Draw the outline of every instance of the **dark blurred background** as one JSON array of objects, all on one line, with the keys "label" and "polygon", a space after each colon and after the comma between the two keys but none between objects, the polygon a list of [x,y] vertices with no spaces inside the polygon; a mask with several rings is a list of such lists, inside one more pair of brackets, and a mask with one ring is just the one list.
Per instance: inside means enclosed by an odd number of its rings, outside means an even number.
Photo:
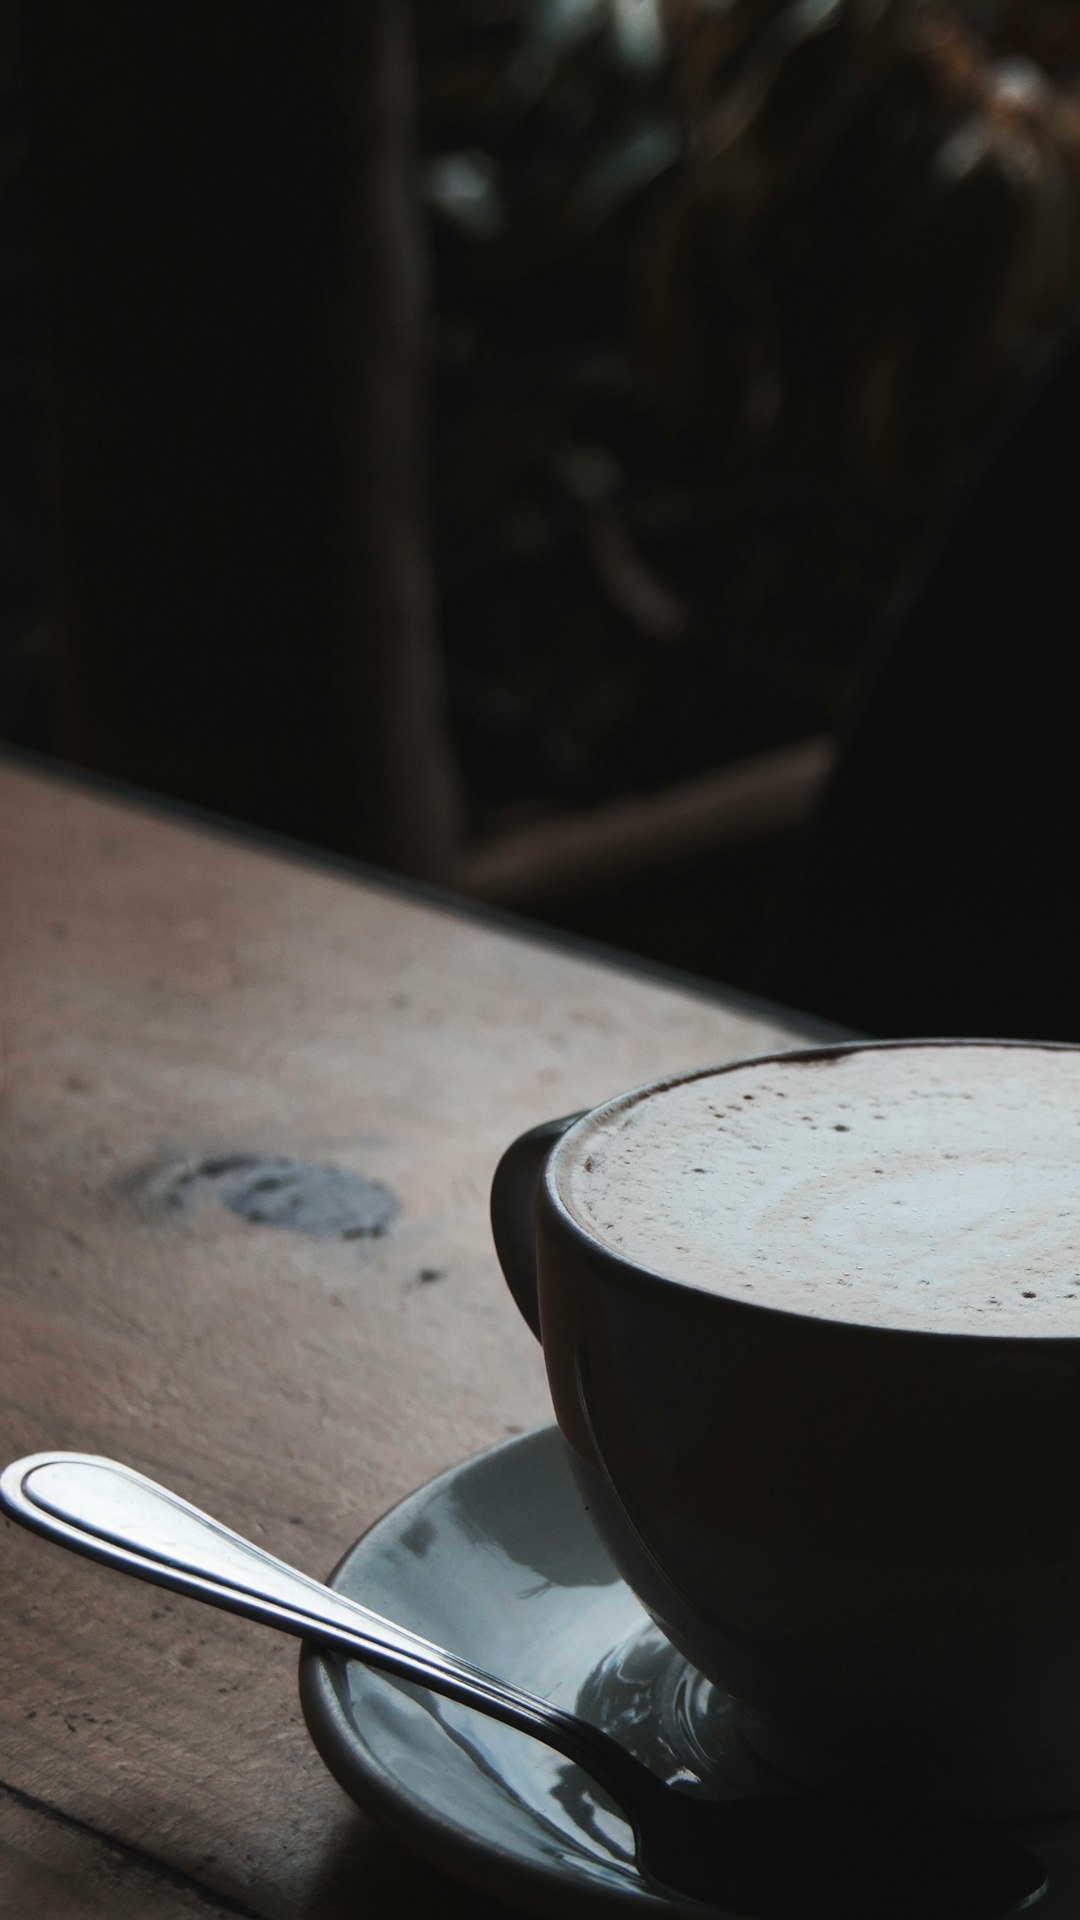
[{"label": "dark blurred background", "polygon": [[655,958],[880,1032],[977,1031],[1080,1038],[1073,983],[1080,891],[1073,877],[1072,568],[1076,409],[1073,337],[1080,283],[1080,7],[1067,0],[953,0],[413,0],[318,0],[280,21],[249,0],[173,10],[2,0],[0,31],[0,737]]}]

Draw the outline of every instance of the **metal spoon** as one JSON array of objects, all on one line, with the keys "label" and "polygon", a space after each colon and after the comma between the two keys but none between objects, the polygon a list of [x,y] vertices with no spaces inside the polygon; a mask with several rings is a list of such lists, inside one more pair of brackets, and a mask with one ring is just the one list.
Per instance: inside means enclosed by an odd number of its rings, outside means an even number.
[{"label": "metal spoon", "polygon": [[406,1678],[527,1732],[579,1765],[612,1794],[634,1830],[639,1871],[657,1888],[754,1920],[867,1920],[983,1920],[1018,1913],[1034,1905],[1048,1884],[1042,1862],[997,1828],[802,1796],[720,1802],[693,1797],[663,1781],[609,1735],[573,1715],[491,1676],[299,1572],[136,1471],[104,1457],[60,1452],[31,1455],[13,1463],[0,1475],[0,1505],[15,1520],[61,1544],[121,1570],[329,1647],[389,1674]]}]

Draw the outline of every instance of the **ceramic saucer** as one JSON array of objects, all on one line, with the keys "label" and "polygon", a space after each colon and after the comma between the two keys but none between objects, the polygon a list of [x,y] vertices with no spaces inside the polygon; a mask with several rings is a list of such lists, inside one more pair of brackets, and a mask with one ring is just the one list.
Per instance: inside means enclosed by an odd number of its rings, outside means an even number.
[{"label": "ceramic saucer", "polygon": [[[777,1779],[741,1738],[735,1704],[687,1665],[654,1626],[617,1574],[588,1521],[555,1428],[544,1427],[504,1443],[438,1477],[387,1514],[344,1556],[329,1584],[498,1675],[579,1713],[610,1731],[656,1771],[691,1790],[701,1780],[711,1795],[734,1798],[777,1790]],[[301,1699],[312,1739],[327,1765],[349,1794],[434,1866],[535,1913],[591,1919],[605,1912],[701,1917],[702,1907],[651,1889],[635,1868],[629,1827],[612,1803],[582,1771],[527,1737],[462,1707],[308,1646],[301,1659]],[[1080,1912],[1080,1822],[1012,1829],[1040,1851],[1052,1871],[1052,1890],[1038,1908],[1040,1919]]]},{"label": "ceramic saucer", "polygon": [[[712,1792],[719,1773],[733,1794],[767,1790],[768,1773],[739,1739],[731,1705],[677,1656],[621,1580],[588,1521],[554,1426],[514,1438],[440,1476],[387,1514],[343,1557],[329,1584],[497,1674],[604,1725],[660,1773],[691,1783],[708,1773]],[[304,1649],[300,1691],[310,1733],[325,1762],[351,1796],[439,1867],[532,1911],[547,1914],[613,1910],[701,1916],[701,1907],[657,1894],[635,1870],[629,1826],[583,1771],[519,1733],[455,1704],[327,1653]]]}]

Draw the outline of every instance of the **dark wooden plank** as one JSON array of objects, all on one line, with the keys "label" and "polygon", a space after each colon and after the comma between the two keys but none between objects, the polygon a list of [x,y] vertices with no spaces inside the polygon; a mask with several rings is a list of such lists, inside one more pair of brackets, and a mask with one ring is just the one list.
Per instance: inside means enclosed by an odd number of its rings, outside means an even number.
[{"label": "dark wooden plank", "polygon": [[144,1920],[149,1913],[157,1920],[219,1920],[254,1911],[236,1904],[222,1905],[150,1860],[106,1842],[57,1815],[0,1787],[0,1913],[22,1916],[37,1912],[53,1920]]}]

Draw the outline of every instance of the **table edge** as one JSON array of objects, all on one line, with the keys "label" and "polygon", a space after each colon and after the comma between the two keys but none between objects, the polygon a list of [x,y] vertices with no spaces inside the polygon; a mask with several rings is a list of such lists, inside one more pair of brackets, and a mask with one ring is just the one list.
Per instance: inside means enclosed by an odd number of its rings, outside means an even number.
[{"label": "table edge", "polygon": [[793,1038],[824,1044],[870,1038],[859,1030],[771,1001],[766,997],[548,925],[487,902],[475,900],[434,883],[377,866],[274,830],[218,813],[195,802],[147,789],[110,774],[4,739],[0,743],[0,765],[96,795],[235,844],[368,885],[439,911],[654,983],[762,1021],[789,1028]]}]

